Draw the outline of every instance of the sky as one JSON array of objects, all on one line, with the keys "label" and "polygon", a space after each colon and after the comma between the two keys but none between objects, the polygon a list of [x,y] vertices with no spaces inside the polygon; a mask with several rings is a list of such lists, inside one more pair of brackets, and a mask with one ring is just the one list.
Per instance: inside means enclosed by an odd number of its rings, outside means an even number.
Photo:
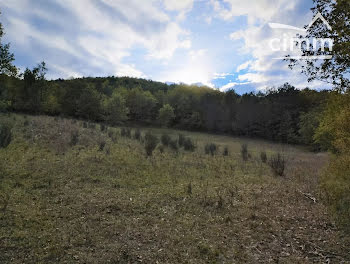
[{"label": "sky", "polygon": [[276,51],[270,40],[277,38],[281,39],[297,33],[289,30],[277,30],[270,27],[268,23],[281,23],[301,28],[309,24],[313,17],[311,10],[313,0],[0,0],[1,20],[6,32],[3,42],[11,42],[11,51],[15,53],[15,64],[22,70],[33,67],[41,61],[45,61],[49,70],[47,75],[49,79],[89,76],[126,76],[150,79],[158,81],[193,84],[198,83],[222,90],[234,89],[240,93],[262,90],[288,82],[300,89],[307,87],[314,89],[327,88],[324,83],[316,82],[308,83],[306,78],[297,70],[292,71],[288,67],[288,62],[274,58],[289,55],[282,51]]}]

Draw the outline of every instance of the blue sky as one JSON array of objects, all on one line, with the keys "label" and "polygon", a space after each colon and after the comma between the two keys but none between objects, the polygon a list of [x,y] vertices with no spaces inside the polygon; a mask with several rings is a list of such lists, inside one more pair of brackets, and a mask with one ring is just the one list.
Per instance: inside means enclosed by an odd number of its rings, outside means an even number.
[{"label": "blue sky", "polygon": [[288,70],[287,62],[272,59],[278,55],[268,47],[270,39],[285,33],[274,31],[267,26],[269,22],[281,23],[301,27],[308,24],[312,18],[312,0],[133,0],[0,0],[1,15],[0,19],[6,29],[5,41],[11,43],[11,50],[15,53],[17,66],[21,68],[31,67],[44,60],[49,67],[48,79],[88,76],[132,76],[166,82],[200,83],[223,90],[234,88],[240,93],[259,90],[289,82],[299,88],[309,87],[317,89],[324,88],[324,84],[317,82],[307,83],[306,78],[297,71]]}]

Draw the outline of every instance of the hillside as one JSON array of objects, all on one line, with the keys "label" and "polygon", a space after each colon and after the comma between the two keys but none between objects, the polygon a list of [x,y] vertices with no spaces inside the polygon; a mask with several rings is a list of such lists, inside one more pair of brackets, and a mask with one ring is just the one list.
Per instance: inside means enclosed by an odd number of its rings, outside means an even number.
[{"label": "hillside", "polygon": [[[196,147],[194,151],[186,151],[181,147],[177,150],[159,144],[150,157],[145,154],[145,133],[151,129],[140,128],[141,136],[139,140],[134,138],[137,129],[133,128],[129,138],[129,130],[76,120],[41,116],[27,116],[12,114],[0,114],[1,123],[12,126],[12,142],[0,151],[0,263],[265,263],[348,263],[350,259],[349,249],[350,243],[335,226],[322,202],[318,183],[323,167],[327,165],[328,155],[310,153],[299,147],[271,143],[262,141],[164,129],[152,129],[152,133],[159,138],[164,134],[170,135],[172,140],[178,139],[180,133],[193,140]],[[286,166],[283,176],[276,176],[268,165],[270,160],[277,152],[285,156]],[[215,143],[219,148],[211,155],[205,154],[205,146],[209,143]],[[241,148],[246,142],[248,150],[246,160],[242,159]],[[261,156],[266,151],[267,163],[263,162]]]}]

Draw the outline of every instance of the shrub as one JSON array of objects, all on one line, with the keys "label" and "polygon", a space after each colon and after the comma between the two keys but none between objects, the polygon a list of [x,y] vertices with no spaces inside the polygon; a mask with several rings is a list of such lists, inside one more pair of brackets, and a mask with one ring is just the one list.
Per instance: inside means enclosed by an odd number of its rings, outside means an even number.
[{"label": "shrub", "polygon": [[106,145],[106,142],[103,140],[102,139],[99,143],[99,151],[103,151]]},{"label": "shrub", "polygon": [[111,130],[108,131],[108,137],[113,141],[111,142],[116,143],[117,141],[117,137],[115,132]]},{"label": "shrub", "polygon": [[141,133],[140,129],[136,129],[134,133],[134,139],[140,141],[141,137]]},{"label": "shrub", "polygon": [[218,149],[217,145],[214,143],[208,143],[207,145],[206,143],[205,150],[205,154],[209,155],[209,154],[213,156],[215,155]]},{"label": "shrub", "polygon": [[121,128],[121,135],[122,137],[126,137],[126,129],[125,128]]},{"label": "shrub", "polygon": [[126,132],[125,136],[128,138],[131,138],[131,129],[130,128],[126,128]]},{"label": "shrub", "polygon": [[272,156],[269,161],[269,165],[271,168],[273,172],[276,176],[284,176],[285,166],[286,162],[284,157],[279,153],[277,154]]},{"label": "shrub", "polygon": [[196,147],[192,139],[190,138],[185,138],[184,142],[183,143],[184,148],[186,151],[190,151],[192,152],[194,151]]},{"label": "shrub", "polygon": [[229,151],[228,147],[225,147],[223,152],[223,156],[229,156]]},{"label": "shrub", "polygon": [[169,146],[170,140],[171,142],[171,137],[167,134],[163,134],[161,137],[161,141],[164,146]]},{"label": "shrub", "polygon": [[186,139],[184,135],[183,134],[179,134],[178,143],[179,146],[182,147],[184,146],[184,143]]},{"label": "shrub", "polygon": [[129,128],[122,128],[121,131],[121,136],[124,137],[131,138],[131,129]]},{"label": "shrub", "polygon": [[11,142],[12,138],[12,134],[11,129],[8,125],[4,124],[0,124],[0,148],[6,148]]},{"label": "shrub", "polygon": [[260,158],[263,163],[266,163],[267,161],[267,155],[265,151],[262,151],[260,154]]},{"label": "shrub", "polygon": [[170,140],[169,145],[170,148],[175,151],[179,151],[177,150],[179,149],[177,140]]},{"label": "shrub", "polygon": [[147,156],[152,156],[153,152],[157,146],[158,144],[158,138],[150,132],[147,132],[144,139],[145,139],[145,148]]},{"label": "shrub", "polygon": [[72,131],[70,135],[70,146],[74,146],[78,144],[79,139],[79,135],[78,131]]},{"label": "shrub", "polygon": [[241,155],[243,160],[246,161],[248,160],[250,155],[249,154],[248,149],[248,145],[246,144],[242,144],[241,147]]}]

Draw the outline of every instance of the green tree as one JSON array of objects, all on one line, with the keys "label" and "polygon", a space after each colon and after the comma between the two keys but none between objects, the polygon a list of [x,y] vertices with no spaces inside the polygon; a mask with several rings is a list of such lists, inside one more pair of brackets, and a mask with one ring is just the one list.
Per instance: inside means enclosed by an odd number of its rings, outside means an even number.
[{"label": "green tree", "polygon": [[106,121],[113,125],[117,125],[121,124],[128,119],[128,116],[129,110],[126,105],[126,101],[124,97],[117,91],[114,91],[111,97],[111,98],[106,99],[105,104],[105,117]]},{"label": "green tree", "polygon": [[96,121],[101,119],[101,109],[100,96],[99,94],[93,85],[89,84],[84,87],[77,102],[77,115],[80,117],[90,120],[94,120]]},{"label": "green tree", "polygon": [[319,12],[326,18],[333,30],[330,30],[323,24],[321,20],[318,20],[309,31],[307,37],[312,38],[328,38],[334,40],[333,48],[332,52],[327,46],[324,52],[320,47],[311,50],[305,46],[302,52],[304,56],[332,55],[332,59],[328,60],[290,60],[290,68],[298,67],[308,77],[309,81],[315,80],[315,79],[324,81],[332,84],[339,88],[343,89],[349,86],[349,78],[350,62],[349,58],[350,48],[350,25],[348,22],[350,19],[350,0],[339,0],[335,1],[331,0],[314,0],[315,4],[314,8],[312,9],[315,16]]},{"label": "green tree", "polygon": [[159,113],[158,118],[162,126],[168,127],[174,119],[175,117],[174,111],[173,107],[168,104],[165,104],[159,111]]},{"label": "green tree", "polygon": [[12,64],[15,58],[14,59],[14,54],[10,52],[10,44],[3,44],[2,42],[2,38],[4,34],[3,28],[1,22],[0,24],[0,75],[3,75],[16,76],[18,72],[18,69]]}]

